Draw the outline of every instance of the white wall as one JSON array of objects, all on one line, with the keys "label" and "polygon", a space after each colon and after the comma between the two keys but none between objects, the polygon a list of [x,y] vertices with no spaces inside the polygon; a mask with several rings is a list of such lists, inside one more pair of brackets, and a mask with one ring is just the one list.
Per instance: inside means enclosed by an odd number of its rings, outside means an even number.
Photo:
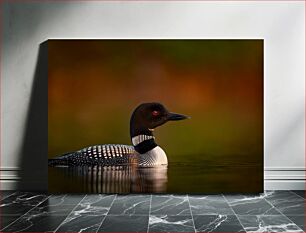
[{"label": "white wall", "polygon": [[[172,1],[166,2],[156,1],[136,2],[124,1],[87,1],[34,2],[22,3],[12,1],[3,5],[2,23],[3,27],[1,53],[1,185],[2,189],[14,188],[19,178],[20,161],[23,156],[22,149],[26,120],[38,53],[39,44],[48,39],[78,38],[263,38],[265,42],[265,177],[265,189],[304,189],[305,157],[304,149],[305,115],[305,43],[304,2],[275,2],[271,1],[257,2],[251,1],[247,2],[216,2],[196,1],[192,2]],[[31,179],[38,189],[43,187],[44,178],[40,178],[38,168]],[[31,145],[39,146],[39,141]]]}]

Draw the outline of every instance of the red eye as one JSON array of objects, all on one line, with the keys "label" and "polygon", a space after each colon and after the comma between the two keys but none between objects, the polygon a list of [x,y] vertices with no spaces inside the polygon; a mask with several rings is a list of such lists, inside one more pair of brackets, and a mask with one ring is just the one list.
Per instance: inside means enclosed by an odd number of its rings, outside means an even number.
[{"label": "red eye", "polygon": [[154,116],[158,116],[159,114],[159,112],[155,110],[153,111],[152,112],[153,117]]}]

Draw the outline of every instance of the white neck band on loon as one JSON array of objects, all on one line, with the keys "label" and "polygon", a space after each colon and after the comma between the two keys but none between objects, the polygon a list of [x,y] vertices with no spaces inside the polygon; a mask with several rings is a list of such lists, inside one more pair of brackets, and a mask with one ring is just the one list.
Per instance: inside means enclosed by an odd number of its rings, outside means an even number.
[{"label": "white neck band on loon", "polygon": [[138,135],[132,138],[132,142],[133,146],[136,146],[144,141],[152,139],[154,139],[156,138],[152,135],[145,135],[141,134],[143,135]]},{"label": "white neck band on loon", "polygon": [[143,154],[151,150],[157,146],[157,145],[155,142],[155,137],[152,135],[146,135],[143,134],[139,135],[132,137],[132,143],[135,149],[138,153]]}]

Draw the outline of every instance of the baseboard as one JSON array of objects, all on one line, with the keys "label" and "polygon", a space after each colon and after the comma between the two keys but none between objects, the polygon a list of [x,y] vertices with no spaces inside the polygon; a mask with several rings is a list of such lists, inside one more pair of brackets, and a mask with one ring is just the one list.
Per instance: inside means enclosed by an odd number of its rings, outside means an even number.
[{"label": "baseboard", "polygon": [[0,169],[0,189],[3,190],[15,190],[18,186],[19,180],[20,182],[20,178],[18,175],[19,169],[14,167],[5,167]]},{"label": "baseboard", "polygon": [[265,180],[264,183],[264,190],[305,190],[305,180]]},{"label": "baseboard", "polygon": [[0,190],[22,190],[43,191],[47,191],[47,175],[41,174],[40,175],[37,171],[32,173],[34,174],[29,177],[21,177],[21,171],[22,170],[17,167],[3,167],[5,168],[0,168]]},{"label": "baseboard", "polygon": [[[305,190],[305,168],[299,167],[268,167],[264,169],[264,190]],[[19,175],[20,169],[16,167],[5,167],[0,169],[0,190],[16,190],[20,185],[22,179]],[[25,189],[33,190],[33,188],[36,190],[45,190],[46,185],[45,182],[46,178],[41,177],[37,178],[37,177],[27,177],[27,187],[22,187]]]},{"label": "baseboard", "polygon": [[301,167],[266,167],[264,170],[264,189],[267,190],[305,190],[305,168]]}]

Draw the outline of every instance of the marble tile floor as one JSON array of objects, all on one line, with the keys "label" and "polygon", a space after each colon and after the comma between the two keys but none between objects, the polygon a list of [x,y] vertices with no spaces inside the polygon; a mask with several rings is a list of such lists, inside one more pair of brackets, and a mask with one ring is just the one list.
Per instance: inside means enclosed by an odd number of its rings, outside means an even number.
[{"label": "marble tile floor", "polygon": [[268,191],[260,195],[144,195],[140,194],[134,195],[102,195],[94,194],[82,195],[74,194],[52,195],[41,193],[0,191],[0,232],[7,232],[304,232],[305,212],[305,191]]}]

